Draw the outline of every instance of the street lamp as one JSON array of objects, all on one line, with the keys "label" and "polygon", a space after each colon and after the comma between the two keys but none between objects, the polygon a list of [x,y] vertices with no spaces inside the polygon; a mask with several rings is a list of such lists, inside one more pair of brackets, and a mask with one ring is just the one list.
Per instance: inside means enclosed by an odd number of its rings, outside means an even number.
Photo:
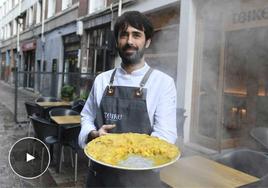
[{"label": "street lamp", "polygon": [[16,19],[17,21],[17,59],[14,72],[15,74],[15,98],[14,105],[15,103],[14,110],[14,120],[17,124],[18,123],[17,114],[17,96],[18,80],[18,65],[20,65],[20,30],[21,26],[23,23],[23,15],[20,14]]}]

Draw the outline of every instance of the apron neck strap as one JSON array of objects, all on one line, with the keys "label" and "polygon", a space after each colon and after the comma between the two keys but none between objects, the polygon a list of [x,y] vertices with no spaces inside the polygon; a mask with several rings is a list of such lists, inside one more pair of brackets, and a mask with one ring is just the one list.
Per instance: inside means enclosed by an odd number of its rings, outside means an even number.
[{"label": "apron neck strap", "polygon": [[115,74],[117,69],[115,67],[115,69],[112,74],[110,79],[109,86],[112,86],[113,84]]},{"label": "apron neck strap", "polygon": [[149,78],[149,77],[151,74],[153,70],[151,67],[149,69],[144,76],[140,83],[140,87],[143,88],[144,87],[146,83]]}]

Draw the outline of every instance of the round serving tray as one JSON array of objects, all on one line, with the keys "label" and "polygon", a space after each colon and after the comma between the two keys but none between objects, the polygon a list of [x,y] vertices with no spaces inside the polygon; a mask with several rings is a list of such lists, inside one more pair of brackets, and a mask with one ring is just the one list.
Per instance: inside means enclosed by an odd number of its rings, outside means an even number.
[{"label": "round serving tray", "polygon": [[87,157],[93,161],[102,165],[113,168],[125,170],[147,170],[158,169],[172,164],[177,161],[180,157],[181,154],[179,152],[179,155],[174,159],[164,164],[158,165],[153,165],[153,161],[147,158],[141,157],[143,156],[134,155],[130,155],[127,159],[120,162],[121,163],[117,165],[113,165],[97,160],[91,156],[91,155],[86,152],[86,149],[84,149],[84,151]]}]

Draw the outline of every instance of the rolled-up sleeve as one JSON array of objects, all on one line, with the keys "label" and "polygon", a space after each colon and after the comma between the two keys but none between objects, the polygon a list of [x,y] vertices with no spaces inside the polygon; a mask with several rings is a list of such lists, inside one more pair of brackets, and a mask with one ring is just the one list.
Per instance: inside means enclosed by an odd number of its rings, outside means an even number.
[{"label": "rolled-up sleeve", "polygon": [[174,144],[176,141],[177,137],[176,116],[176,90],[175,85],[173,79],[170,79],[165,85],[165,87],[161,90],[162,92],[159,99],[157,103],[156,110],[154,114],[154,116],[153,131],[151,135],[154,136],[161,138],[169,142]]},{"label": "rolled-up sleeve", "polygon": [[88,139],[88,135],[92,130],[96,130],[96,128],[94,124],[94,121],[96,116],[97,104],[95,94],[96,96],[95,89],[95,83],[92,88],[88,98],[83,109],[81,113],[81,130],[79,136],[79,144],[81,148],[84,148],[87,143]]}]

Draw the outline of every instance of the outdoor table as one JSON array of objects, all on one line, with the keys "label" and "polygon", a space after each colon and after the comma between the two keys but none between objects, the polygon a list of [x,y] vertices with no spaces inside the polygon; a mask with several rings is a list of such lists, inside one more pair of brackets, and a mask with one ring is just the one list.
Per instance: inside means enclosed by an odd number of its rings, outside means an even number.
[{"label": "outdoor table", "polygon": [[202,188],[211,187],[228,187],[232,188],[255,182],[259,180],[259,178],[249,175],[245,173],[232,168],[221,164],[212,160],[210,160],[200,156],[194,156],[182,158],[177,161],[173,164],[164,168],[160,172],[161,180],[167,184],[173,187],[204,187]]},{"label": "outdoor table", "polygon": [[35,103],[41,107],[45,108],[50,107],[54,107],[67,106],[71,106],[70,102],[63,101],[60,101],[56,102],[37,102]]},{"label": "outdoor table", "polygon": [[66,115],[64,116],[51,116],[51,119],[56,123],[59,125],[65,125],[76,124],[80,124],[81,120],[81,116],[79,115]]}]

